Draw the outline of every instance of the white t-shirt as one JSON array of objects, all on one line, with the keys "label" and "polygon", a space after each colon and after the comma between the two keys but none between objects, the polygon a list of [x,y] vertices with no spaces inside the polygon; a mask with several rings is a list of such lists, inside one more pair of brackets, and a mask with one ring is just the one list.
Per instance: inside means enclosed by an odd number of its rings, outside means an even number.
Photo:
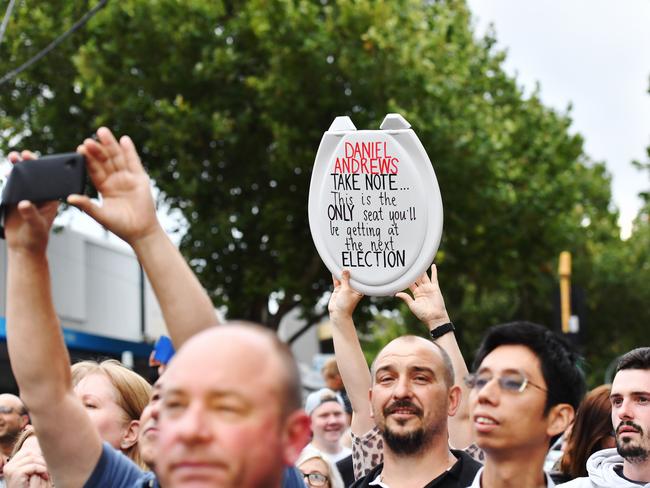
[{"label": "white t-shirt", "polygon": [[313,443],[308,443],[303,450],[303,454],[308,451],[313,451],[319,453],[324,457],[334,464],[343,459],[344,459],[352,454],[352,450],[347,447],[342,447],[341,451],[335,454],[331,454],[324,451],[320,450],[313,445]]},{"label": "white t-shirt", "polygon": [[[481,481],[481,476],[484,469],[484,467],[481,467],[477,473],[470,487],[466,487],[469,488],[482,488]],[[553,488],[556,486],[552,479],[551,478],[548,473],[545,473],[546,481],[546,487],[549,488]]]}]

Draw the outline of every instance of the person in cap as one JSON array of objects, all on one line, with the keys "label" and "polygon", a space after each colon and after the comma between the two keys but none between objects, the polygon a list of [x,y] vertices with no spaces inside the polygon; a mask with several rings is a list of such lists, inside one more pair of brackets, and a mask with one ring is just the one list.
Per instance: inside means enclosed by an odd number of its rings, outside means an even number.
[{"label": "person in cap", "polygon": [[341,396],[336,392],[328,388],[323,388],[308,395],[305,404],[305,411],[309,415],[312,434],[312,440],[305,448],[303,453],[320,453],[328,460],[335,465],[344,479],[346,486],[354,480],[353,474],[350,470],[345,468],[351,461],[352,450],[342,444],[342,437],[348,427],[344,402]]}]

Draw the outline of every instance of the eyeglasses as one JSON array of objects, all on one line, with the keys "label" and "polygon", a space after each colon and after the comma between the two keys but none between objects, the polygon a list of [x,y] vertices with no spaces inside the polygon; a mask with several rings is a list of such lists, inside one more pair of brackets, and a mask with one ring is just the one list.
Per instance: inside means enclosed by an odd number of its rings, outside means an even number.
[{"label": "eyeglasses", "polygon": [[316,471],[317,472],[306,473],[301,471],[302,477],[307,479],[310,485],[316,487],[325,486],[328,481],[328,476]]},{"label": "eyeglasses", "polygon": [[[529,385],[547,393],[548,390],[532,382],[521,372],[509,372],[497,378],[497,381],[500,387],[504,391],[522,393]],[[468,375],[463,379],[468,388],[473,389],[480,390],[488,384],[494,377],[488,373],[473,373]]]}]

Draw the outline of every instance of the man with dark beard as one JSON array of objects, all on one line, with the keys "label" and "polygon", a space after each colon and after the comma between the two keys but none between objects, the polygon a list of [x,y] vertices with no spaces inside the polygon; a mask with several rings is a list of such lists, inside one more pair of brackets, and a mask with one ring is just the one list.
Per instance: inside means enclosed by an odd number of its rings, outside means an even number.
[{"label": "man with dark beard", "polygon": [[579,478],[559,486],[575,488],[599,488],[650,487],[650,347],[643,347],[632,350],[621,357],[618,363],[610,394],[612,406],[612,421],[616,436],[616,449],[604,449],[593,454],[587,461],[588,477]]},{"label": "man with dark beard", "polygon": [[[352,317],[354,310],[363,296],[352,288],[350,270],[343,270],[340,280],[333,277],[334,289],[328,305],[337,363],[354,411],[351,428],[353,443],[353,467],[357,482],[354,487],[377,486],[394,488],[405,487],[415,488],[437,486],[464,487],[480,466],[465,454],[449,448],[465,448],[467,454],[481,455],[471,443],[467,397],[462,379],[468,371],[454,335],[454,329],[447,312],[438,282],[436,265],[432,265],[430,277],[425,271],[409,288],[410,294],[405,292],[396,294],[428,329],[434,342],[411,336],[399,338],[388,344],[378,355],[369,372]],[[370,390],[372,409],[367,400]]]},{"label": "man with dark beard", "polygon": [[447,418],[455,413],[459,405],[461,394],[460,386],[454,385],[453,366],[447,353],[437,343],[415,336],[404,336],[390,342],[377,356],[371,369],[372,386],[370,392],[372,415],[384,441],[384,462],[378,465],[352,486],[356,488],[374,486],[395,488],[406,487],[465,487],[471,482],[480,465],[464,452],[449,448]]}]

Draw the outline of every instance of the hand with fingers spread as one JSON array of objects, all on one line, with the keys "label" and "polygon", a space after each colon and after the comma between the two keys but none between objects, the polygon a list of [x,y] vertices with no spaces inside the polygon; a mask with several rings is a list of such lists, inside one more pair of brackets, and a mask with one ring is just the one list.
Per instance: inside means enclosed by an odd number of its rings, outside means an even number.
[{"label": "hand with fingers spread", "polygon": [[[9,249],[36,255],[44,255],[47,247],[49,232],[57,212],[58,202],[54,201],[35,204],[26,200],[21,202],[16,206],[7,209],[5,223],[5,237]],[[20,164],[20,160],[34,159],[35,155],[29,151],[22,151],[22,153],[12,152],[7,156],[12,164]]]},{"label": "hand with fingers spread", "polygon": [[409,288],[413,295],[403,292],[397,293],[395,296],[403,300],[417,318],[428,326],[430,330],[438,326],[450,321],[438,282],[436,264],[431,265],[431,278],[426,272],[415,281]]},{"label": "hand with fingers spread", "polygon": [[191,336],[217,322],[212,302],[183,257],[166,234],[157,218],[149,178],[143,167],[133,142],[127,135],[117,140],[108,128],[102,127],[97,130],[98,140],[87,139],[76,150],[86,157],[86,165],[90,179],[101,196],[102,202],[100,206],[84,195],[70,195],[67,201],[85,212],[106,228],[125,240],[132,247],[152,286],[166,322],[175,347],[179,347]]},{"label": "hand with fingers spread", "polygon": [[102,204],[98,205],[85,195],[71,195],[67,201],[85,212],[102,225],[132,245],[142,238],[161,230],[156,214],[149,178],[142,165],[132,140],[128,136],[124,136],[118,141],[109,129],[102,127],[97,130],[98,141],[88,138],[76,150],[85,156],[89,177],[102,198]]},{"label": "hand with fingers spread", "polygon": [[333,280],[334,288],[328,304],[328,310],[330,315],[330,319],[334,322],[344,319],[351,318],[356,306],[363,297],[363,295],[352,288],[350,284],[350,274],[349,270],[342,270],[341,281],[332,276]]}]

